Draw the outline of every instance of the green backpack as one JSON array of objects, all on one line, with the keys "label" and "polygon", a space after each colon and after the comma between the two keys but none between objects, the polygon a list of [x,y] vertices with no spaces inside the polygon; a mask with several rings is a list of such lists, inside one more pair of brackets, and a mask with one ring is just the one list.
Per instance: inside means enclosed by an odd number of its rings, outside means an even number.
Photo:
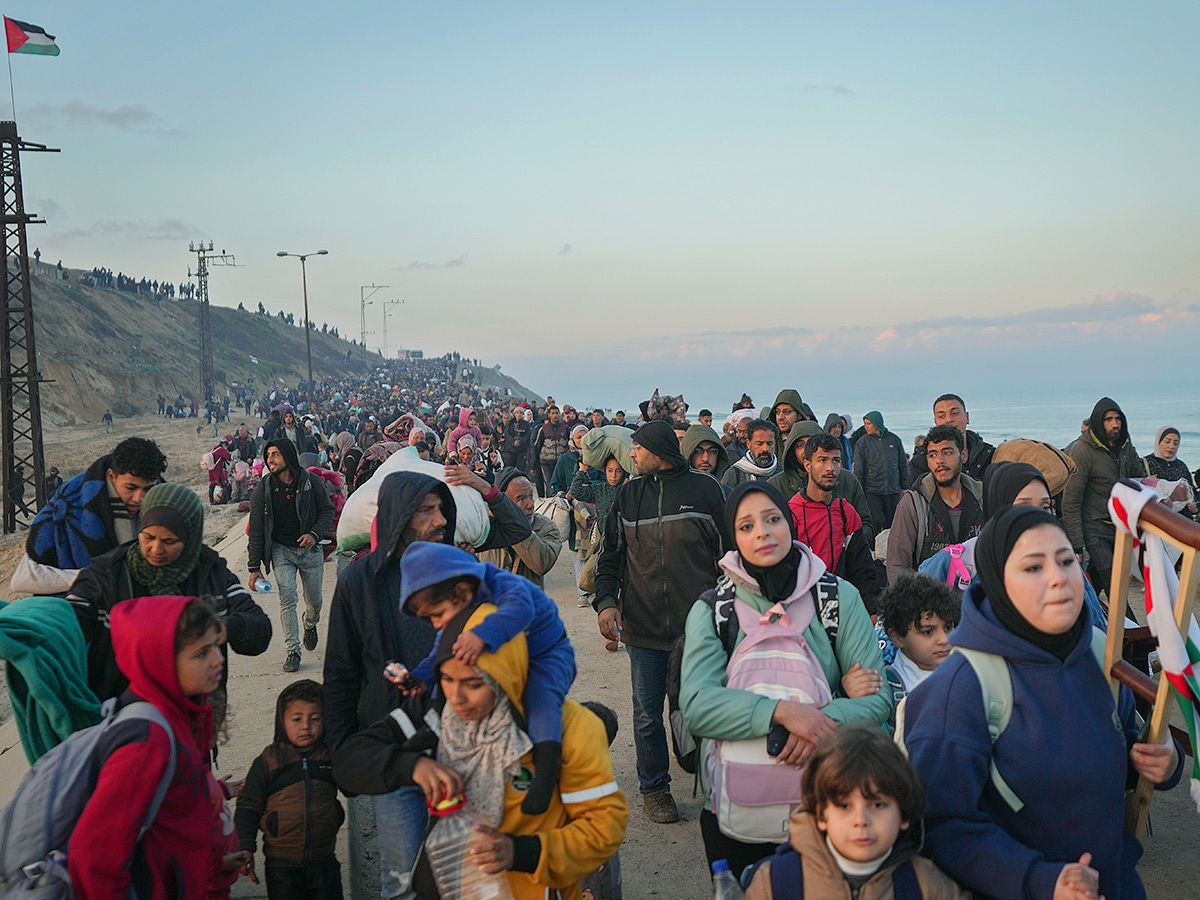
[{"label": "green backpack", "polygon": [[[972,649],[954,647],[953,652],[961,654],[974,670],[980,685],[990,738],[993,745],[1008,726],[1013,712],[1013,692],[1011,675],[1006,660],[1000,655]],[[999,771],[993,756],[989,764],[990,778],[994,787],[1013,812],[1019,812],[1025,804],[1007,783]],[[908,697],[904,696],[896,709],[895,741],[907,759],[908,753],[904,740],[904,716]],[[1092,627],[1091,648],[1103,672],[1106,648],[1106,634],[1098,629]]]}]

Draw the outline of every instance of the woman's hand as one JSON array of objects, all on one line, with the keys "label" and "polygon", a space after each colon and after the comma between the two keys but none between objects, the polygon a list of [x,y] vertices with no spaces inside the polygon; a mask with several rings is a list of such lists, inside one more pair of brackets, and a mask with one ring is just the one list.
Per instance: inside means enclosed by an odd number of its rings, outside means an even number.
[{"label": "woman's hand", "polygon": [[462,795],[465,785],[463,778],[457,771],[426,756],[421,756],[414,767],[412,776],[415,784],[421,788],[425,795],[428,805],[433,806],[447,799]]},{"label": "woman's hand", "polygon": [[776,758],[779,762],[795,766],[803,766],[816,744],[823,738],[833,733],[836,729],[835,722],[813,705],[781,700],[777,704],[771,720],[773,724],[782,724],[789,732],[789,737],[783,749]]},{"label": "woman's hand", "polygon": [[1178,761],[1174,744],[1168,736],[1168,744],[1135,743],[1130,751],[1130,757],[1136,771],[1152,783],[1158,784],[1164,781],[1175,771]]},{"label": "woman's hand", "polygon": [[1103,900],[1098,893],[1099,876],[1097,871],[1089,866],[1093,856],[1089,853],[1084,853],[1078,863],[1068,864],[1061,871],[1054,888],[1053,900]]},{"label": "woman's hand", "polygon": [[483,824],[476,824],[475,831],[482,836],[471,849],[470,853],[477,865],[487,874],[494,874],[510,870],[514,860],[514,846],[510,835],[497,832],[494,828]]},{"label": "woman's hand", "polygon": [[850,699],[854,699],[872,695],[878,693],[882,687],[883,679],[876,670],[862,667],[859,663],[855,663],[841,679],[841,686],[844,694]]}]

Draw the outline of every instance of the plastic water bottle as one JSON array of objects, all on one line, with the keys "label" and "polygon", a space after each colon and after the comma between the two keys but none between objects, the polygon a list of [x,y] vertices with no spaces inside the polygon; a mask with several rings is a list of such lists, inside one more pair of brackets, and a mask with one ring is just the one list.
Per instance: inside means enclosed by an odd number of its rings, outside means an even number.
[{"label": "plastic water bottle", "polygon": [[272,589],[272,584],[260,575],[254,582],[254,588],[256,592],[263,593],[270,592]]},{"label": "plastic water bottle", "polygon": [[469,853],[486,836],[475,830],[475,825],[485,823],[483,819],[467,806],[456,812],[441,817],[426,839],[425,852],[441,897],[445,900],[513,900],[507,873],[485,874]]},{"label": "plastic water bottle", "polygon": [[714,890],[714,900],[745,900],[745,895],[737,879],[729,869],[728,861],[721,859],[713,862],[712,866]]}]

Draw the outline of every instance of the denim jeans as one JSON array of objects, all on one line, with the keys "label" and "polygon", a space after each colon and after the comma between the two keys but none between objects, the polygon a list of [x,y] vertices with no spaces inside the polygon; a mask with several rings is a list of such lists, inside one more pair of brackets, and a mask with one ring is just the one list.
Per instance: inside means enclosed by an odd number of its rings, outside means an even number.
[{"label": "denim jeans", "polygon": [[640,791],[643,796],[670,790],[671,779],[669,773],[670,755],[663,719],[669,652],[627,645],[632,683],[634,738]]},{"label": "denim jeans", "polygon": [[426,834],[428,815],[424,792],[418,787],[404,787],[390,793],[372,797],[380,858],[381,900],[415,900],[416,895],[411,888],[411,872]]},{"label": "denim jeans", "polygon": [[324,564],[323,554],[319,546],[309,550],[281,545],[274,545],[271,554],[272,570],[279,593],[280,603],[280,617],[286,651],[299,653],[301,646],[296,613],[298,600],[297,585],[297,571],[303,584],[305,607],[303,619],[305,628],[315,627],[319,620],[322,606],[322,584]]}]

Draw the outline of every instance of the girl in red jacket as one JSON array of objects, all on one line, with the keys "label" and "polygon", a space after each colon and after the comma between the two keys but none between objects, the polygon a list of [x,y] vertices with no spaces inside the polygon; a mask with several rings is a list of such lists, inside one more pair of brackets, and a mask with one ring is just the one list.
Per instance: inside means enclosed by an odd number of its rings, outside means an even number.
[{"label": "girl in red jacket", "polygon": [[[93,794],[77,824],[68,847],[68,868],[78,900],[127,900],[131,884],[139,900],[200,900],[213,871],[222,868],[221,849],[213,845],[214,811],[209,795],[207,757],[211,743],[212,713],[207,696],[220,685],[223,658],[219,645],[224,637],[221,620],[209,606],[193,597],[151,596],[127,600],[115,606],[110,615],[112,640],[118,665],[131,684],[118,701],[121,705],[141,699],[152,703],[171,725],[171,734],[144,719],[133,719],[112,729],[111,740],[99,748],[104,761]],[[136,840],[157,787],[168,766],[172,740],[176,747],[175,772],[164,800],[142,842]]]}]

